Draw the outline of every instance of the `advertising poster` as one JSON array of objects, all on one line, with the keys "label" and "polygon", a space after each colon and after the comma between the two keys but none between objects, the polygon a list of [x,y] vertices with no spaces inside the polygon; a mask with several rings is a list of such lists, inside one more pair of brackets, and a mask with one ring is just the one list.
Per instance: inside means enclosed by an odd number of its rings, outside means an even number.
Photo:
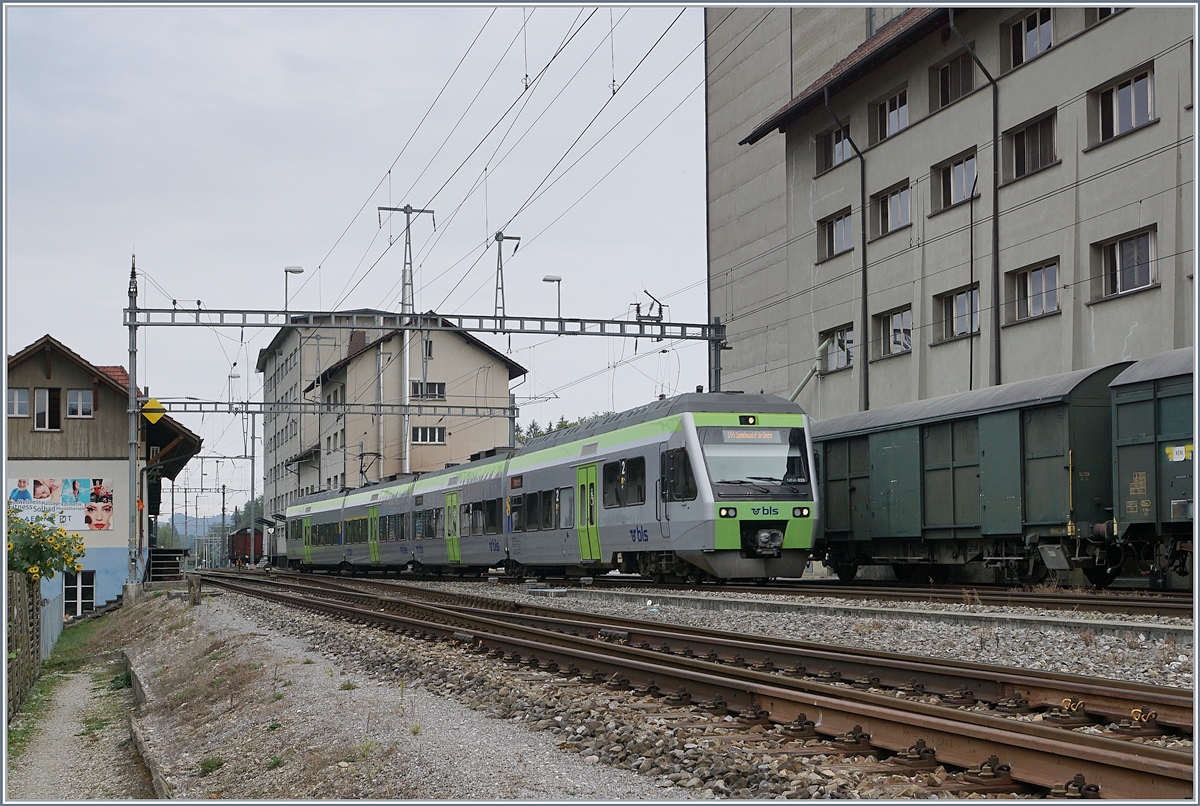
[{"label": "advertising poster", "polygon": [[47,513],[54,513],[58,525],[69,531],[78,532],[112,530],[113,498],[113,481],[108,478],[42,478],[17,478],[8,480],[8,503],[28,518]]}]

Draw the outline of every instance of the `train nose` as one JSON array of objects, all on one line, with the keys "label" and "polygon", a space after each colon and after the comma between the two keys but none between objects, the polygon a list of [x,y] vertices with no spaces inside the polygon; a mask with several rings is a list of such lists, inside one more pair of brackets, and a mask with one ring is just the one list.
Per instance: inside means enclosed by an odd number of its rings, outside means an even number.
[{"label": "train nose", "polygon": [[759,529],[756,535],[756,547],[761,552],[773,552],[777,551],[781,548],[784,536],[782,531],[778,529]]}]

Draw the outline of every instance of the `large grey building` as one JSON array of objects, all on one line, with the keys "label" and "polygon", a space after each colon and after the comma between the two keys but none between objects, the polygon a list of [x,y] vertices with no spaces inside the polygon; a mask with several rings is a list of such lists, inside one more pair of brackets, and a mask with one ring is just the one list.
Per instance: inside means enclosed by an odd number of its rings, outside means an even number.
[{"label": "large grey building", "polygon": [[1157,354],[1194,344],[1193,7],[999,9],[874,8],[710,9],[706,14],[709,283],[710,312],[727,325],[731,350],[723,355],[723,386],[789,395],[815,363],[820,371],[797,400],[815,416],[826,417]]}]

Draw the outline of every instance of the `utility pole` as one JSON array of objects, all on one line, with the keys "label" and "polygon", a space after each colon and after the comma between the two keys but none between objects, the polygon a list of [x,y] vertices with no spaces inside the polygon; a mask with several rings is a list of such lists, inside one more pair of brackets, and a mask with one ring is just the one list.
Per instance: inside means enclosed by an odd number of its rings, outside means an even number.
[{"label": "utility pole", "polygon": [[498,246],[497,251],[498,262],[497,265],[497,279],[495,297],[495,317],[501,317],[505,316],[505,306],[503,282],[503,268],[502,249],[503,241],[510,240],[518,242],[514,248],[514,256],[519,246],[519,242],[521,238],[518,236],[507,236],[502,232],[496,232],[494,238]]},{"label": "utility pole", "polygon": [[[137,508],[138,498],[137,490],[139,453],[138,448],[139,435],[137,387],[136,383],[137,333],[136,323],[129,326],[128,409],[128,453],[129,457],[128,480],[128,496],[129,520],[127,582],[132,583],[139,582],[138,563],[140,558],[138,550],[138,539],[139,513]],[[136,312],[137,308],[137,290],[136,255],[131,257],[131,270],[128,291],[128,303],[130,310]],[[136,313],[130,319],[136,322]]]},{"label": "utility pole", "polygon": [[[402,335],[402,360],[401,364],[402,404],[407,407],[410,401],[410,349],[412,316],[414,312],[413,293],[411,238],[411,219],[414,214],[430,213],[436,232],[436,220],[433,209],[419,209],[407,204],[402,207],[379,207],[378,211],[405,212],[405,247],[402,280],[402,293],[401,312],[405,326]],[[402,417],[402,472],[406,473],[410,472],[410,456],[411,440],[409,415],[406,410]]]},{"label": "utility pole", "polygon": [[255,518],[254,514],[255,480],[255,435],[256,419],[247,406],[247,414],[250,419],[250,495],[249,503],[250,525],[249,539],[250,565],[253,566],[255,562]]},{"label": "utility pole", "polygon": [[171,490],[171,518],[170,518],[172,537],[172,546],[177,548],[182,547],[177,529],[174,519],[176,510],[175,497],[175,483],[172,479]]},{"label": "utility pole", "polygon": [[229,541],[226,523],[226,485],[222,484],[222,526],[221,531],[223,543],[223,547],[220,553],[222,556],[226,553]]}]

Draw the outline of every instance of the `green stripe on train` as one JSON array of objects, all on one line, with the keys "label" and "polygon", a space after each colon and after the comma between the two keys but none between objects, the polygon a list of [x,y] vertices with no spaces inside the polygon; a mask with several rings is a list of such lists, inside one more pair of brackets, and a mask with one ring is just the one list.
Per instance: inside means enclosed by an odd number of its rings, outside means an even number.
[{"label": "green stripe on train", "polygon": [[[791,513],[794,507],[807,507],[811,513],[816,509],[813,501],[773,501],[767,502],[737,501],[714,504],[713,513],[715,524],[714,549],[739,550],[741,546],[740,523],[744,521],[774,521],[787,520],[782,549],[812,549],[814,517],[793,517]],[[739,516],[732,518],[721,518],[718,510],[735,506]],[[778,510],[775,514],[753,514],[752,507],[762,509],[764,506]]]}]

